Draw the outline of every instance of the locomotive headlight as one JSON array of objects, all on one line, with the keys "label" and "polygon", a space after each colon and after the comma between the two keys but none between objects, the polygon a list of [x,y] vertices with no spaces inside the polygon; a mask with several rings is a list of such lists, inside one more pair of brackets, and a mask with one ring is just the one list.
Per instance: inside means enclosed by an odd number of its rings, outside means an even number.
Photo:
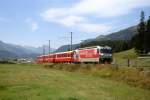
[{"label": "locomotive headlight", "polygon": [[102,53],[99,55],[103,56],[105,54]]}]

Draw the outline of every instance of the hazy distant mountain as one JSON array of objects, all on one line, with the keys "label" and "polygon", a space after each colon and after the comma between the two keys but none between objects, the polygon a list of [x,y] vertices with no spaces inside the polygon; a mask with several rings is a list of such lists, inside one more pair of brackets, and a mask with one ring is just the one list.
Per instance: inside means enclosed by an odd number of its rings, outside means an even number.
[{"label": "hazy distant mountain", "polygon": [[[34,58],[38,56],[39,55],[43,54],[43,47],[39,47],[35,48],[37,47],[26,46],[22,46],[6,43],[5,43],[1,41],[0,42],[0,58]],[[49,52],[49,47],[47,46],[45,46],[45,54],[48,54]],[[51,47],[51,52],[53,52],[56,50],[52,48]]]},{"label": "hazy distant mountain", "polygon": [[[69,51],[70,49],[70,45],[64,45],[60,47],[54,52],[60,52]],[[78,48],[80,44],[74,44],[72,47],[73,50],[77,48],[77,46]]]},{"label": "hazy distant mountain", "polygon": [[[84,44],[94,41],[99,41],[114,40],[130,40],[136,33],[137,35],[137,26],[133,26],[119,31],[117,32],[116,32],[106,35],[101,35],[93,39],[89,39],[85,40],[80,44],[76,44],[72,46],[75,48],[76,48],[83,44]],[[62,51],[66,51],[71,47],[68,45],[64,45],[62,46],[55,51],[59,52]]]},{"label": "hazy distant mountain", "polygon": [[19,58],[17,57],[19,56],[14,53],[4,50],[0,50],[0,59],[3,58]]},{"label": "hazy distant mountain", "polygon": [[[40,47],[36,47],[26,46],[22,46],[25,48],[28,50],[29,50],[35,53],[42,54],[43,54],[43,47],[42,46]],[[45,53],[48,54],[49,52],[49,46],[45,46]],[[51,48],[50,51],[53,52],[57,49]]]},{"label": "hazy distant mountain", "polygon": [[[42,54],[43,48],[41,47],[36,48],[34,47],[22,46],[11,44],[5,43],[1,41],[0,42],[0,58],[34,58],[41,54]],[[48,52],[47,48],[48,48],[46,45],[46,50],[44,50]],[[54,50],[53,48],[52,50]]]}]

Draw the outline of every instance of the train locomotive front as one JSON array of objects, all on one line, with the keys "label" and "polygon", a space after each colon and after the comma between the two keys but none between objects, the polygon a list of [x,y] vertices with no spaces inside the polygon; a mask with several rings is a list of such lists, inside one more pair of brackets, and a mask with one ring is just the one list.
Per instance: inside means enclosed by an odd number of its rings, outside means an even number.
[{"label": "train locomotive front", "polygon": [[76,49],[74,52],[74,62],[79,63],[111,63],[112,61],[112,51],[111,47],[105,46],[106,47],[98,46],[94,46],[92,47],[88,47]]}]

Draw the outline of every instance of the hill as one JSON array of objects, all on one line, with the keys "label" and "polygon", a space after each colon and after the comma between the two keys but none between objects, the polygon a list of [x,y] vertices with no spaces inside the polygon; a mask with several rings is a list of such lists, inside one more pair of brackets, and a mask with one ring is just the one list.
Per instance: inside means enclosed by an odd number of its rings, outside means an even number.
[{"label": "hill", "polygon": [[26,48],[22,46],[11,44],[5,43],[1,41],[0,42],[0,56],[1,60],[3,58],[34,58],[38,55],[40,54],[38,53],[33,51]]},{"label": "hill", "polygon": [[[81,45],[94,44],[96,42],[101,42],[102,40],[102,44],[104,40],[105,42],[108,41],[114,41],[125,40],[126,41],[131,40],[132,37],[136,34],[137,34],[137,26],[133,26],[125,29],[119,30],[121,31],[116,32],[106,35],[101,35],[93,39],[89,39],[85,40],[80,44],[77,44],[73,45],[73,48],[77,48]],[[70,46],[71,45],[64,45],[60,47],[55,51],[64,51],[69,50]]]},{"label": "hill", "polygon": [[99,41],[102,40],[131,40],[132,37],[136,34],[137,34],[137,26],[133,26],[128,28],[118,31],[119,32],[116,32],[112,33],[105,36],[99,35],[101,36],[96,37],[95,39]]},{"label": "hill", "polygon": [[[43,53],[43,47],[36,47],[38,48],[34,47],[26,46],[22,46],[6,43],[5,43],[1,41],[0,42],[0,56],[1,60],[3,58],[35,58],[39,55]],[[46,46],[45,49],[47,55],[48,52],[48,48],[50,47]],[[51,48],[52,53],[55,49]]]},{"label": "hill", "polygon": [[[25,46],[23,46],[25,49],[26,47],[26,49],[38,54],[42,54],[43,52],[43,47],[42,46],[38,47]],[[49,46],[47,44],[45,47],[45,53],[48,54],[49,52]],[[51,48],[51,52],[54,52],[56,49],[55,48]]]},{"label": "hill", "polygon": [[[64,45],[60,47],[54,52],[60,52],[69,51],[70,49],[70,45]],[[80,44],[74,44],[72,47],[73,50],[77,48],[77,46],[78,48]]]}]

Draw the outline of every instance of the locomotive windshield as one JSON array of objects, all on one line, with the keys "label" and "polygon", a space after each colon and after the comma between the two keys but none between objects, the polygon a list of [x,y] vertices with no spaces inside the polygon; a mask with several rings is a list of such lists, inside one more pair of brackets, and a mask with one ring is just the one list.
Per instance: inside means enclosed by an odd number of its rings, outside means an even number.
[{"label": "locomotive windshield", "polygon": [[100,49],[100,52],[103,53],[112,53],[112,50],[110,49]]}]

